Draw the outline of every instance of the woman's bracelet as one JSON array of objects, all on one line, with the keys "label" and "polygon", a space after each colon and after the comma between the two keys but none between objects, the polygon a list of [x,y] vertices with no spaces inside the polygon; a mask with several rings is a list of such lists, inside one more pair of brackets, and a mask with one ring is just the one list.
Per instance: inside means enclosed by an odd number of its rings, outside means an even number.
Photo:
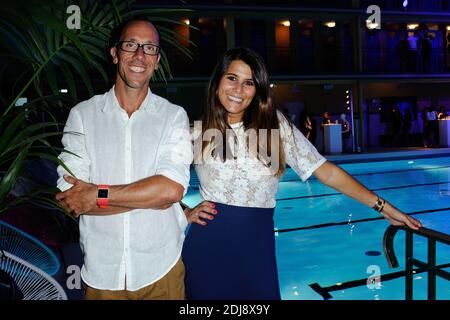
[{"label": "woman's bracelet", "polygon": [[382,213],[383,210],[385,205],[386,201],[378,196],[377,195],[377,199],[373,207],[372,208],[376,211],[380,213]]}]

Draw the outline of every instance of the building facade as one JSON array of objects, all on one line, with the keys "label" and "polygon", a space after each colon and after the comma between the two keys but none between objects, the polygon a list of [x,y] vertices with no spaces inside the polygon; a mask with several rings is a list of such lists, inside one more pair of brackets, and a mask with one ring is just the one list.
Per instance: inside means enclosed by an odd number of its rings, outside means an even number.
[{"label": "building facade", "polygon": [[[168,7],[185,10],[171,13],[171,18],[179,20],[181,24],[169,27],[180,36],[180,42],[192,51],[193,55],[190,59],[177,49],[166,49],[171,65],[173,78],[168,85],[156,89],[173,101],[185,106],[192,120],[200,117],[203,109],[208,78],[221,54],[230,47],[241,46],[250,47],[262,55],[268,65],[271,77],[274,100],[278,108],[290,112],[294,123],[301,109],[306,108],[318,124],[323,111],[329,111],[334,121],[342,113],[349,113],[351,104],[354,110],[354,122],[356,145],[362,148],[370,147],[391,146],[394,127],[394,108],[400,109],[403,116],[407,108],[412,114],[412,122],[408,140],[396,141],[397,146],[419,146],[422,142],[423,124],[420,115],[425,108],[432,105],[438,110],[441,106],[450,111],[450,94],[447,89],[450,72],[450,1],[360,1],[216,1],[212,2],[196,1],[166,1],[149,5],[144,0],[136,3],[141,8]],[[316,143],[320,148],[322,142],[319,133]]]}]

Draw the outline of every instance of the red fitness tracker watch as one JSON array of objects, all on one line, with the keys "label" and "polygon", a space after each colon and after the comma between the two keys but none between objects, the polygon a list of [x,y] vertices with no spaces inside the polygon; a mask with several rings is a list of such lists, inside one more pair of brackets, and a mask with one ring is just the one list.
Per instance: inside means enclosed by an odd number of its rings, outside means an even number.
[{"label": "red fitness tracker watch", "polygon": [[102,208],[108,208],[109,196],[109,185],[98,185],[97,202],[98,207]]}]

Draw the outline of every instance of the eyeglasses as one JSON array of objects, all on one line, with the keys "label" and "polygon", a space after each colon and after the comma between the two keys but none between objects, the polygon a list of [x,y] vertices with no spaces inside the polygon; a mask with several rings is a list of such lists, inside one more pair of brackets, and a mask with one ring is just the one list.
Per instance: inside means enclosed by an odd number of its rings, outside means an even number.
[{"label": "eyeglasses", "polygon": [[144,54],[151,55],[157,55],[160,53],[160,49],[161,49],[158,45],[152,44],[141,44],[131,41],[121,41],[115,44],[122,50],[128,52],[135,52],[139,49],[138,48],[142,47]]}]

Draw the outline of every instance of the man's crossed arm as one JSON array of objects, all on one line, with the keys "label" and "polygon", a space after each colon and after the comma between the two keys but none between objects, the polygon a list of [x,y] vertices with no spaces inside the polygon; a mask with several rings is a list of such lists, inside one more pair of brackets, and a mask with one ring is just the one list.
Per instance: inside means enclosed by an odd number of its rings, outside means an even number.
[{"label": "man's crossed arm", "polygon": [[107,209],[102,209],[97,206],[97,185],[65,175],[63,179],[74,186],[69,189],[56,195],[56,199],[62,207],[77,217],[81,214],[96,215],[109,215],[121,213],[140,208],[161,209],[168,209],[173,203],[178,202],[182,199],[184,191],[184,187],[178,183],[162,175],[157,175],[140,180],[130,184],[118,185],[109,186],[109,205]]}]

